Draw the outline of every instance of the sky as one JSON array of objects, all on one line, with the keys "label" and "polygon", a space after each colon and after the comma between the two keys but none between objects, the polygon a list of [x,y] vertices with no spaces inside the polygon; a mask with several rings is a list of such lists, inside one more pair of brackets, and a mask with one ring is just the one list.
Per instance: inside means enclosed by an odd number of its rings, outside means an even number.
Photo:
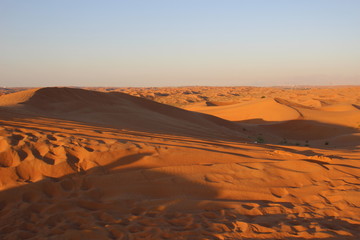
[{"label": "sky", "polygon": [[187,86],[199,85],[204,86],[267,86],[300,85],[360,85],[360,1],[356,0],[179,0],[6,0],[0,0],[0,87],[90,86],[134,87]]}]

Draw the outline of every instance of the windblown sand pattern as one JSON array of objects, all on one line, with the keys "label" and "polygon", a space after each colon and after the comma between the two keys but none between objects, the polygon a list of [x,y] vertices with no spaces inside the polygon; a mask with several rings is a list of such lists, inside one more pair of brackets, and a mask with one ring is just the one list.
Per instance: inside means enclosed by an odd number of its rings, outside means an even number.
[{"label": "windblown sand pattern", "polygon": [[358,87],[293,89],[269,88],[227,88],[193,87],[189,88],[137,89],[96,89],[101,91],[66,88],[53,88],[33,89],[0,96],[0,239],[206,239],[360,239],[360,99]]}]

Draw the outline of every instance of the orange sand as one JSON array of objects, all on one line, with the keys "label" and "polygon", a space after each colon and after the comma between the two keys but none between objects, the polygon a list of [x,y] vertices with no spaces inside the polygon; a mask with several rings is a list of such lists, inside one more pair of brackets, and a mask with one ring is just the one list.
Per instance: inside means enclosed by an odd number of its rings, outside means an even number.
[{"label": "orange sand", "polygon": [[[100,92],[79,89],[61,88],[34,89],[0,96],[0,239],[356,239],[360,238],[360,87],[293,89],[267,88],[223,88],[191,87],[187,88],[141,89],[109,89],[123,92],[134,91],[143,98],[104,89]],[[151,101],[146,98],[181,106],[187,110]],[[183,100],[200,95],[197,101],[189,102]],[[253,96],[245,95],[252,92]]]}]

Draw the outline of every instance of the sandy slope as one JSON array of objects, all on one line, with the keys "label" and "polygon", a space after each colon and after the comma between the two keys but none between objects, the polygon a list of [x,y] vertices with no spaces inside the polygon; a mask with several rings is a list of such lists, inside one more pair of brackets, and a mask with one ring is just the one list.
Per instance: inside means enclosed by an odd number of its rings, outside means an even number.
[{"label": "sandy slope", "polygon": [[4,110],[9,110],[16,109],[16,113],[32,115],[37,117],[41,116],[58,118],[70,120],[81,121],[93,124],[99,124],[119,128],[143,131],[184,134],[191,133],[191,135],[214,135],[237,136],[233,131],[241,128],[233,123],[213,116],[185,111],[181,109],[140,98],[117,92],[105,93],[80,89],[62,88],[45,88],[43,89],[33,89],[8,95],[0,96],[0,106],[4,106]]},{"label": "sandy slope", "polygon": [[205,104],[196,104],[185,107],[185,109],[213,115],[232,121],[245,124],[251,124],[246,127],[254,131],[269,143],[287,143],[309,145],[309,141],[315,146],[327,145],[331,144],[332,147],[354,146],[359,144],[360,114],[360,109],[352,104],[336,104],[328,105],[318,108],[306,106],[301,104],[280,98],[272,98],[274,99],[259,100],[223,106],[209,106]]},{"label": "sandy slope", "polygon": [[297,110],[283,104],[279,103],[273,99],[262,100],[254,101],[250,103],[242,103],[234,104],[223,106],[215,106],[211,107],[202,105],[194,106],[190,106],[185,109],[201,112],[213,115],[232,121],[255,120],[254,122],[258,119],[262,121],[285,121],[290,120],[297,119],[301,116]]},{"label": "sandy slope", "polygon": [[[246,123],[248,130],[243,130],[245,125],[168,106],[120,93],[102,93],[76,89],[58,88],[44,88],[0,97],[0,188],[0,239],[356,239],[360,237],[360,193],[359,189],[360,161],[359,136],[354,132],[358,108],[346,105],[315,109],[276,99],[268,99],[255,102],[252,108],[243,104],[212,107],[231,112],[245,107],[250,111],[256,106],[266,106],[266,110],[255,112],[277,118],[273,124]],[[342,139],[337,148],[323,145],[319,147],[266,144],[255,144],[246,140],[246,135],[268,127],[267,132],[264,136],[300,133],[306,138],[311,135],[332,132],[327,138],[352,138],[354,142]],[[342,122],[336,118],[342,112],[350,121]],[[339,132],[334,133],[334,121],[338,124]],[[349,128],[353,132],[344,135],[345,128]],[[300,124],[305,124],[303,132],[298,129]],[[280,115],[268,113],[271,108]],[[304,131],[315,125],[311,133]]]}]

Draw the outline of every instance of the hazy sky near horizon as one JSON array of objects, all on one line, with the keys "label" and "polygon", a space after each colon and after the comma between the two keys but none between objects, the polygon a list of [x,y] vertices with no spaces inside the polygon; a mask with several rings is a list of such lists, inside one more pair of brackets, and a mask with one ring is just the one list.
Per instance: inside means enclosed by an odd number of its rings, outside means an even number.
[{"label": "hazy sky near horizon", "polygon": [[0,86],[14,87],[19,86],[134,86],[239,85],[269,86],[274,85],[321,85],[360,84],[360,1],[356,0],[217,0],[125,0],[121,1],[67,0],[0,0]]}]

